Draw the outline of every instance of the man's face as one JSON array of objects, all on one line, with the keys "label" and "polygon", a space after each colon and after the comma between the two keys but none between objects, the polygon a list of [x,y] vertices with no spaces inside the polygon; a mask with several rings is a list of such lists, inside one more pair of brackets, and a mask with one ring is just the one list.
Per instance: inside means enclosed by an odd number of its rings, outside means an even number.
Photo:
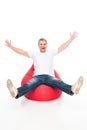
[{"label": "man's face", "polygon": [[39,41],[38,45],[40,50],[40,52],[46,52],[47,44],[48,43],[44,40],[40,40],[42,41]]}]

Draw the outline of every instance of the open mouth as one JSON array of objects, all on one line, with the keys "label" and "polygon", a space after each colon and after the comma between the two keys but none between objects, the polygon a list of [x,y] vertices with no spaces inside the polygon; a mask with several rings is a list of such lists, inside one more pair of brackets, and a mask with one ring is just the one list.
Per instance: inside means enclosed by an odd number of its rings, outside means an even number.
[{"label": "open mouth", "polygon": [[42,50],[44,53],[45,49],[46,48],[41,48],[41,52]]},{"label": "open mouth", "polygon": [[45,50],[45,48],[40,48],[43,50]]}]

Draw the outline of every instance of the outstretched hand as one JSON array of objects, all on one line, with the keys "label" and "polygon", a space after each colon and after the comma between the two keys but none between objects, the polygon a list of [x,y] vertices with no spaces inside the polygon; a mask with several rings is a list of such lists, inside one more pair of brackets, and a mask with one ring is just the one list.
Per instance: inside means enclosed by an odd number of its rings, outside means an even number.
[{"label": "outstretched hand", "polygon": [[11,39],[10,41],[6,40],[5,41],[6,44],[5,45],[9,47],[11,46]]},{"label": "outstretched hand", "polygon": [[70,32],[70,36],[72,40],[76,38],[78,34],[77,32],[73,32],[72,35]]}]

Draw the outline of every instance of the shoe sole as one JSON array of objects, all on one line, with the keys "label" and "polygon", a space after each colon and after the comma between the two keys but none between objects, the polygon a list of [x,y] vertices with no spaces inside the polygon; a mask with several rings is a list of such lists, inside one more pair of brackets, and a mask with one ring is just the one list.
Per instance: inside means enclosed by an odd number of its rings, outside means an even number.
[{"label": "shoe sole", "polygon": [[77,86],[78,85],[75,91],[75,94],[78,94],[81,87],[82,87],[83,83],[83,78],[84,77],[80,76],[77,82]]},{"label": "shoe sole", "polygon": [[11,80],[9,78],[7,81],[7,87],[12,97],[16,97],[16,94],[15,89]]}]

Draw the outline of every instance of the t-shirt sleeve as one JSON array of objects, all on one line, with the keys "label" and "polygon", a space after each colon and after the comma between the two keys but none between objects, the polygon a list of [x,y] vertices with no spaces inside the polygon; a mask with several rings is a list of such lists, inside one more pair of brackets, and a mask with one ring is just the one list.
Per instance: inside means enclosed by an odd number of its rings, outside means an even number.
[{"label": "t-shirt sleeve", "polygon": [[28,53],[30,58],[34,58],[33,57],[34,52],[33,51],[29,51]]},{"label": "t-shirt sleeve", "polygon": [[53,49],[55,50],[51,50],[51,52],[54,56],[58,54],[58,49]]}]

